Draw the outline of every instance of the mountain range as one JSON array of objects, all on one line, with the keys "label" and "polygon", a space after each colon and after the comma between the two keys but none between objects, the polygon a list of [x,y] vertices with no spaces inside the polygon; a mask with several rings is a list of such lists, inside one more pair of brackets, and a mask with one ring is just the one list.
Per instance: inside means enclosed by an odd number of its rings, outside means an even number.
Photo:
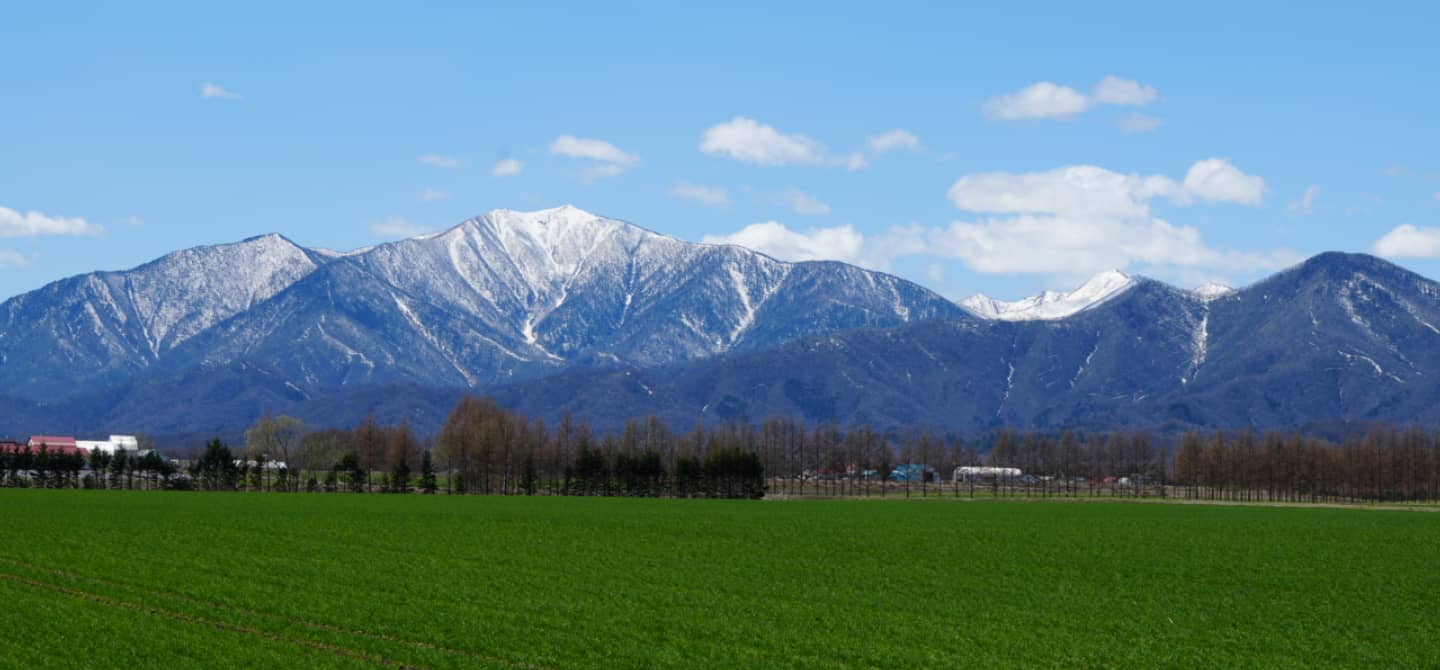
[{"label": "mountain range", "polygon": [[653,412],[681,426],[700,421],[757,421],[772,415],[896,428],[921,427],[964,433],[998,428],[1275,428],[1359,426],[1374,421],[1433,424],[1440,420],[1440,390],[1426,379],[1440,372],[1440,285],[1372,256],[1326,253],[1240,290],[1210,285],[1193,291],[1117,272],[1102,273],[1074,291],[1004,303],[981,295],[955,303],[904,279],[836,262],[787,263],[741,247],[690,243],[568,206],[535,212],[498,210],[437,233],[345,253],[302,247],[279,235],[179,251],[128,271],[93,273],[61,280],[0,304],[0,433],[143,431],[165,436],[235,435],[265,411],[295,413],[315,426],[351,424],[367,414],[433,431],[462,392],[484,392],[512,407],[553,419],[568,413],[606,427]]}]

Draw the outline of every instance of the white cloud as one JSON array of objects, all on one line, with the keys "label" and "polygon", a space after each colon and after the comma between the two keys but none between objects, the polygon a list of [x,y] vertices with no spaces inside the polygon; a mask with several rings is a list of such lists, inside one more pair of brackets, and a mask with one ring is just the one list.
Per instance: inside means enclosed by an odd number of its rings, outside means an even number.
[{"label": "white cloud", "polygon": [[203,98],[210,99],[218,99],[241,100],[242,96],[234,92],[217,85],[209,82],[201,83],[200,92]]},{"label": "white cloud", "polygon": [[[1159,99],[1159,90],[1135,81],[1109,75],[1097,83],[1089,95],[1074,88],[1047,81],[1038,82],[1013,93],[990,98],[983,104],[983,111],[992,118],[1005,120],[1046,119],[1070,119],[1099,105],[1143,106]],[[1147,121],[1137,120],[1130,125],[1143,126]],[[1154,120],[1144,117],[1149,123],[1154,124]]]},{"label": "white cloud", "polygon": [[1100,81],[1092,91],[1092,100],[1098,104],[1137,106],[1143,106],[1158,99],[1159,93],[1154,87],[1142,85],[1138,82],[1109,75]]},{"label": "white cloud", "polygon": [[983,108],[987,115],[1002,120],[1042,119],[1059,119],[1070,118],[1089,109],[1092,104],[1088,96],[1072,88],[1046,81],[1034,84],[1014,93],[995,97],[986,101]]},{"label": "white cloud", "polygon": [[1320,191],[1318,185],[1311,184],[1304,192],[1302,196],[1298,199],[1289,203],[1288,208],[1291,212],[1302,214],[1310,214],[1313,210],[1315,201]]},{"label": "white cloud", "polygon": [[1195,227],[1174,225],[1151,214],[1151,203],[1161,198],[1182,206],[1208,201],[1258,205],[1264,190],[1264,179],[1245,174],[1223,159],[1207,159],[1192,164],[1183,183],[1162,175],[1121,174],[1095,166],[1079,165],[1032,173],[993,172],[962,176],[947,193],[957,208],[988,215],[972,221],[957,221],[948,227],[931,231],[927,238],[929,253],[957,259],[978,271],[1076,275],[1135,265],[1152,268],[1204,268],[1238,272],[1282,266],[1294,257],[1288,252],[1255,253],[1218,250],[1207,245]]},{"label": "white cloud", "polygon": [[436,154],[427,154],[419,157],[418,162],[423,165],[451,169],[459,168],[462,164],[459,159]]},{"label": "white cloud", "polygon": [[639,158],[620,149],[611,143],[596,139],[580,138],[569,135],[563,135],[554,140],[550,146],[551,153],[571,158],[591,160],[598,162],[582,171],[582,175],[585,181],[589,181],[619,175],[639,162]]},{"label": "white cloud", "polygon": [[1169,177],[1119,174],[1096,166],[1078,165],[1041,172],[1016,174],[1003,172],[982,173],[963,176],[953,184],[948,193],[949,198],[960,209],[980,212],[1065,214],[1104,217],[1143,217],[1149,214],[1149,201],[1157,196],[1173,195],[1180,187]]},{"label": "white cloud", "polygon": [[730,204],[730,197],[727,189],[723,187],[701,185],[686,183],[679,183],[670,189],[670,194],[676,197],[691,199],[708,206],[724,206]]},{"label": "white cloud", "polygon": [[784,201],[794,212],[804,215],[827,215],[831,213],[831,209],[829,205],[815,197],[797,190],[791,190],[784,197]]},{"label": "white cloud", "polygon": [[1183,183],[1184,195],[1214,202],[1225,202],[1250,205],[1258,205],[1262,200],[1266,188],[1264,178],[1247,175],[1223,158],[1210,158],[1196,163],[1189,169]]},{"label": "white cloud", "polygon": [[1079,165],[1032,173],[989,172],[963,176],[954,183],[947,194],[958,208],[969,211],[997,213],[1043,213],[1072,216],[1134,218],[1148,216],[1151,200],[1163,197],[1183,206],[1198,201],[1260,205],[1266,186],[1263,178],[1246,174],[1224,159],[1212,158],[1195,162],[1189,169],[1182,183],[1163,175],[1120,174],[1097,166]]},{"label": "white cloud", "polygon": [[712,244],[734,244],[758,251],[786,261],[835,260],[853,263],[862,262],[862,253],[865,249],[865,236],[849,225],[827,228],[810,228],[803,232],[793,231],[774,220],[750,225],[731,235],[706,235],[702,241]]},{"label": "white cloud", "polygon": [[746,117],[737,116],[730,121],[711,126],[703,132],[699,149],[705,153],[754,164],[772,166],[801,165],[823,165],[844,168],[851,171],[859,170],[869,166],[868,157],[862,152],[833,156],[824,145],[804,135],[783,133],[775,128]]},{"label": "white cloud", "polygon": [[370,225],[370,231],[374,236],[386,238],[409,238],[424,234],[430,231],[409,221],[403,217],[393,216]]},{"label": "white cloud", "polygon": [[0,249],[0,268],[16,268],[28,266],[29,262],[27,258],[17,251],[6,249]]},{"label": "white cloud", "polygon": [[1378,255],[1393,258],[1440,258],[1440,227],[1419,227],[1409,224],[1401,224],[1390,231],[1376,241],[1373,246],[1374,252]]},{"label": "white cloud", "polygon": [[144,224],[144,220],[140,217],[131,215],[126,221],[128,225],[135,226],[140,226]]},{"label": "white cloud", "polygon": [[1123,131],[1129,133],[1142,133],[1155,131],[1165,123],[1164,120],[1136,112],[1123,117],[1116,122],[1117,126]]},{"label": "white cloud", "polygon": [[927,246],[931,253],[960,260],[976,271],[986,273],[1024,273],[1081,276],[1108,269],[1138,265],[1157,268],[1178,266],[1212,268],[1235,272],[1282,267],[1294,261],[1294,255],[1284,251],[1263,253],[1216,250],[1205,243],[1198,228],[1175,225],[1158,218],[1092,218],[1044,215],[1024,215],[1012,217],[983,219],[975,222],[956,222],[945,228],[930,232]]},{"label": "white cloud", "polygon": [[582,179],[587,182],[619,175],[628,169],[628,166],[620,164],[610,163],[606,164],[598,164],[585,168],[582,172]]},{"label": "white cloud", "polygon": [[448,199],[452,197],[451,193],[430,188],[425,188],[420,195],[421,200],[429,202]]},{"label": "white cloud", "polygon": [[730,121],[713,126],[704,131],[699,148],[704,153],[728,157],[739,161],[763,165],[781,166],[795,164],[820,164],[825,162],[826,151],[822,144],[802,135],[782,133],[773,127],[745,117],[736,117]]},{"label": "white cloud", "polygon": [[862,169],[868,166],[868,159],[863,152],[856,152],[846,156],[840,157],[831,162],[835,164],[844,166],[848,171],[854,171]]},{"label": "white cloud", "polygon": [[623,151],[611,143],[595,139],[579,138],[568,135],[562,135],[552,142],[550,149],[551,153],[572,158],[587,159],[623,165],[630,165],[639,161],[637,157]]},{"label": "white cloud", "polygon": [[52,217],[33,210],[23,214],[15,210],[0,206],[0,238],[8,238],[46,236],[98,236],[104,232],[104,227],[86,222],[82,217]]},{"label": "white cloud", "polygon": [[918,150],[921,145],[919,138],[915,135],[902,129],[893,129],[869,138],[869,146],[874,153],[879,154],[899,149]]},{"label": "white cloud", "polygon": [[492,176],[499,177],[504,177],[518,175],[523,171],[523,163],[517,159],[509,158],[505,158],[496,162],[491,171]]}]

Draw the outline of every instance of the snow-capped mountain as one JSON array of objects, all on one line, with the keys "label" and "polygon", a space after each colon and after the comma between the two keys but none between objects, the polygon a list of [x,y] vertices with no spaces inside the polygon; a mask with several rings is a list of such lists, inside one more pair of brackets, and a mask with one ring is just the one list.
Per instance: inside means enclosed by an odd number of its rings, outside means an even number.
[{"label": "snow-capped mountain", "polygon": [[689,243],[567,206],[538,212],[495,211],[441,232],[344,254],[304,249],[277,235],[178,252],[130,271],[94,274],[63,280],[0,306],[0,383],[33,391],[33,398],[57,398],[145,371],[178,375],[197,365],[215,369],[239,363],[263,367],[305,395],[339,387],[402,381],[471,389],[576,364],[605,363],[655,364],[773,346],[797,337],[859,327],[898,325],[913,320],[962,315],[953,304],[910,282],[837,263],[785,263],[743,248]]},{"label": "snow-capped mountain", "polygon": [[22,388],[34,398],[64,397],[81,388],[121,378],[150,367],[176,347],[226,319],[266,301],[329,260],[278,235],[266,235],[234,243],[180,250],[128,271],[92,273],[61,280],[0,304],[0,382],[9,389]]},{"label": "snow-capped mountain", "polygon": [[649,369],[577,370],[566,374],[563,394],[552,393],[539,381],[496,390],[500,401],[543,416],[567,412],[601,421],[610,416],[660,415],[680,424],[701,420],[759,420],[772,415],[800,417],[810,421],[867,422],[890,428],[926,426],[972,434],[1002,427],[1101,430],[1129,427],[1175,432],[1193,428],[1364,431],[1372,422],[1440,426],[1440,386],[1426,381],[1440,378],[1440,284],[1367,255],[1327,253],[1219,299],[1206,300],[1192,292],[1142,278],[1110,299],[1064,319],[1023,321],[928,321],[886,330],[861,330],[794,342],[772,350]]},{"label": "snow-capped mountain", "polygon": [[1013,302],[1002,301],[980,294],[961,300],[959,304],[969,312],[984,319],[1011,321],[1050,320],[1064,318],[1113,298],[1135,285],[1136,279],[1119,271],[1111,270],[1096,275],[1074,290],[1067,292],[1046,291],[1034,296]]},{"label": "snow-capped mountain", "polygon": [[237,433],[266,411],[291,413],[319,426],[350,424],[367,414],[433,431],[461,392],[478,390],[531,413],[554,418],[569,412],[605,427],[654,412],[674,422],[760,420],[774,414],[891,428],[934,427],[966,433],[998,428],[1284,428],[1381,422],[1440,424],[1440,357],[1440,285],[1371,256],[1326,253],[1241,290],[1184,289],[1116,272],[1101,274],[1075,290],[1011,303],[976,298],[960,306],[893,276],[832,262],[786,263],[740,247],[689,243],[570,207],[534,212],[497,210],[438,233],[343,253],[302,248],[277,235],[180,251],[133,269],[71,277],[0,304],[0,419],[9,431],[124,429],[164,434]]}]

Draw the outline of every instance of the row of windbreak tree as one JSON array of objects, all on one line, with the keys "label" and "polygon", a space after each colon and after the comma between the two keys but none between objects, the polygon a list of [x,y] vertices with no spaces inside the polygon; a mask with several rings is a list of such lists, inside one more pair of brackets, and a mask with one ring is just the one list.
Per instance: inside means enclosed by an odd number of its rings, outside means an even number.
[{"label": "row of windbreak tree", "polygon": [[[629,422],[622,431],[602,433],[566,417],[553,426],[501,407],[487,398],[467,397],[460,401],[437,436],[428,440],[417,437],[406,424],[386,427],[369,418],[355,428],[307,431],[296,418],[266,416],[247,432],[243,451],[214,441],[188,462],[186,477],[173,477],[174,468],[163,459],[92,456],[89,463],[58,454],[0,454],[7,484],[128,488],[191,488],[264,491],[446,492],[451,493],[708,497],[753,498],[765,495],[895,495],[1162,496],[1249,501],[1431,501],[1440,499],[1440,439],[1424,431],[1377,428],[1363,437],[1337,442],[1294,434],[1218,433],[1157,440],[1142,432],[1084,433],[997,432],[969,441],[917,431],[896,433],[774,418],[757,425],[698,426],[680,433],[655,417]],[[952,478],[958,466],[994,466],[1020,469],[1024,477]],[[897,468],[913,475],[896,482],[890,476]]]},{"label": "row of windbreak tree", "polygon": [[[1167,496],[1235,500],[1440,500],[1440,440],[1422,431],[1377,428],[1364,437],[1338,443],[1294,434],[1241,432],[1186,435],[1177,440],[1158,440],[1143,432],[1047,433],[1004,430],[970,441],[918,431],[895,433],[778,418],[756,424],[701,425],[679,433],[655,416],[629,422],[622,431],[602,433],[566,417],[553,426],[506,409],[486,398],[466,397],[456,407],[433,443],[434,470],[426,464],[422,481],[449,493],[735,497],[829,495],[967,495]],[[404,474],[429,453],[404,425],[386,428],[368,420],[352,431],[293,432],[303,467],[328,470],[319,490],[406,490]],[[958,466],[1014,467],[1026,476],[955,481],[953,473]],[[250,434],[250,452],[266,449],[265,420]],[[897,483],[888,475],[903,465],[923,475]]]},{"label": "row of windbreak tree", "polygon": [[1193,433],[1183,436],[1173,458],[1174,482],[1178,493],[1189,498],[1255,501],[1334,502],[1378,501],[1440,501],[1440,437],[1418,429],[1401,429],[1378,427],[1361,437],[1338,443],[1291,434],[1242,432],[1230,435],[1218,434],[1206,437]]},{"label": "row of windbreak tree", "polygon": [[164,488],[176,471],[172,463],[152,450],[140,455],[125,451],[107,452],[97,450],[84,454],[77,452],[52,452],[43,444],[36,450],[27,446],[16,450],[0,451],[0,483],[12,487],[145,489]]}]

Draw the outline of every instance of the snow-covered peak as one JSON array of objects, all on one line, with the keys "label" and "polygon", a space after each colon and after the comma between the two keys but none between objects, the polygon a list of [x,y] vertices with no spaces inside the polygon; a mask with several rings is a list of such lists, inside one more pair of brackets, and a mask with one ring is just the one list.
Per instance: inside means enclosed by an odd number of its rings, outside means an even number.
[{"label": "snow-covered peak", "polygon": [[1191,291],[1191,294],[1203,301],[1208,302],[1225,296],[1235,292],[1234,288],[1221,284],[1212,282],[1199,286]]},{"label": "snow-covered peak", "polygon": [[959,305],[978,317],[994,320],[1016,321],[1060,319],[1102,303],[1122,293],[1137,282],[1134,278],[1115,269],[1096,275],[1076,289],[1069,292],[1045,291],[1035,296],[1012,302],[1002,301],[980,294],[961,300]]},{"label": "snow-covered peak", "polygon": [[173,347],[214,324],[269,298],[313,271],[318,265],[306,250],[278,233],[249,238],[239,242],[192,248],[175,252],[125,273],[124,287],[153,353]]}]

